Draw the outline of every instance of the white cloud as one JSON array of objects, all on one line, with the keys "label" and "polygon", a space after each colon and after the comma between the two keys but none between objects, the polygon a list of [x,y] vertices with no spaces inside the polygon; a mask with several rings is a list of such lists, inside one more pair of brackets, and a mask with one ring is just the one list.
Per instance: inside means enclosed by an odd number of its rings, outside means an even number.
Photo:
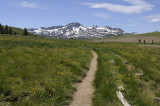
[{"label": "white cloud", "polygon": [[19,5],[20,7],[29,8],[36,8],[45,10],[49,10],[48,9],[47,7],[39,6],[38,4],[24,1],[25,2],[21,2]]},{"label": "white cloud", "polygon": [[110,11],[122,13],[129,14],[136,13],[140,13],[144,11],[152,10],[153,5],[150,4],[142,0],[120,0],[122,1],[129,2],[131,5],[130,6],[117,4],[103,3],[82,3],[85,5],[90,7],[91,8],[99,8],[106,9]]},{"label": "white cloud", "polygon": [[37,8],[37,5],[34,3],[32,3],[26,2],[25,1],[20,4],[21,7],[30,8]]},{"label": "white cloud", "polygon": [[152,23],[156,22],[160,22],[160,14],[155,14],[148,16],[144,17],[144,19],[145,19]]},{"label": "white cloud", "polygon": [[98,14],[94,14],[94,16],[99,18],[106,19],[110,19],[110,16],[104,13],[96,13]]},{"label": "white cloud", "polygon": [[151,22],[160,22],[160,19],[151,19],[150,23]]}]

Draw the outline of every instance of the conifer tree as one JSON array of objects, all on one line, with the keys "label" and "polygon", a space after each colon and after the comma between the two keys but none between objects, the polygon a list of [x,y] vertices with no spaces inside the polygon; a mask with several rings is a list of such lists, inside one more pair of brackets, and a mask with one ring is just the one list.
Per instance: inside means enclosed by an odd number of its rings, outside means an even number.
[{"label": "conifer tree", "polygon": [[28,35],[28,30],[25,28],[24,27],[23,35],[26,36]]},{"label": "conifer tree", "polygon": [[4,30],[2,25],[1,30],[1,34],[4,34]]},{"label": "conifer tree", "polygon": [[12,34],[12,28],[10,26],[9,30],[9,34],[13,35]]},{"label": "conifer tree", "polygon": [[9,30],[7,24],[5,27],[5,31],[4,32],[5,34],[9,34]]},{"label": "conifer tree", "polygon": [[1,35],[2,27],[1,22],[0,24],[0,33]]},{"label": "conifer tree", "polygon": [[18,33],[14,32],[14,36],[15,35]]}]

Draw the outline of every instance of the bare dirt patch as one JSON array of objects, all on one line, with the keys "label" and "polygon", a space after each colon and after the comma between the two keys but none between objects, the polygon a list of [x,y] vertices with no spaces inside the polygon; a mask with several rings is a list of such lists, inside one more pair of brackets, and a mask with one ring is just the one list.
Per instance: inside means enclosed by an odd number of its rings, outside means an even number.
[{"label": "bare dirt patch", "polygon": [[76,89],[77,87],[77,91],[74,93],[73,100],[70,105],[71,106],[91,106],[92,104],[92,98],[94,90],[94,88],[92,84],[92,83],[94,79],[97,68],[97,58],[98,58],[97,54],[93,51],[92,52],[93,56],[93,60],[92,58],[90,65],[90,68],[86,75],[86,76],[82,81],[81,83],[78,83]]}]

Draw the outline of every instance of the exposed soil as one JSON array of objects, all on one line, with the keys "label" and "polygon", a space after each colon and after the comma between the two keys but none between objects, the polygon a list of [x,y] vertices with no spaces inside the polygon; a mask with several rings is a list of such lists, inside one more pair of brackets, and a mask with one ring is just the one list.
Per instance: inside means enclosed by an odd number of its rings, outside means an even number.
[{"label": "exposed soil", "polygon": [[78,83],[76,89],[77,87],[77,91],[74,93],[73,100],[70,105],[71,106],[91,106],[92,104],[92,98],[94,90],[94,88],[92,84],[92,83],[94,79],[97,68],[97,58],[98,58],[97,54],[93,51],[92,50],[93,57],[91,61],[89,70],[86,75],[86,76],[82,81],[81,83]]}]

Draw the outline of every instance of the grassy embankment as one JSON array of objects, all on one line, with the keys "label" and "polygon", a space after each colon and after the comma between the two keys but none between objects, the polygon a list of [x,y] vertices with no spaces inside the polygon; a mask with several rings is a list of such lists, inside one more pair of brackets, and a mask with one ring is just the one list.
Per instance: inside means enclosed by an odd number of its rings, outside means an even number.
[{"label": "grassy embankment", "polygon": [[92,55],[90,51],[87,47],[83,46],[86,43],[72,40],[64,40],[44,39],[32,37],[26,37],[8,36],[2,35],[4,36],[0,36],[0,105],[57,105],[61,105],[68,104],[72,98],[71,96],[74,89],[73,84],[80,81],[85,74],[88,69],[90,60]]},{"label": "grassy embankment", "polygon": [[[124,88],[123,92],[126,99],[131,105],[144,106],[159,106],[160,102],[154,100],[153,97],[160,97],[160,67],[159,62],[160,64],[160,56],[159,52],[160,52],[159,48],[145,47],[138,47],[137,44],[109,43],[104,43],[95,46],[94,49],[98,54],[99,55],[98,64],[98,69],[94,83],[95,89],[96,87],[95,95],[93,99],[93,105],[95,106],[99,105],[100,106],[110,106],[121,105],[121,104],[117,97],[116,92],[117,90],[118,92],[118,86],[123,86]],[[114,60],[115,62],[112,61]]]}]

